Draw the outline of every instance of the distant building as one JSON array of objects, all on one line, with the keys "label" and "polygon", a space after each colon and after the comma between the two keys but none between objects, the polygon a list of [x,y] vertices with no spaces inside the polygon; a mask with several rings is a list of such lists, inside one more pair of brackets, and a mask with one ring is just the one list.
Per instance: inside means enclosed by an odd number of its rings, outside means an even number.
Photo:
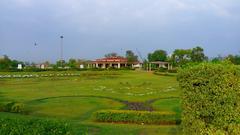
[{"label": "distant building", "polygon": [[45,64],[40,64],[40,69],[45,69],[46,65],[45,67]]},{"label": "distant building", "polygon": [[138,62],[139,61],[133,62],[128,62],[128,59],[123,57],[110,57],[106,58],[96,59],[96,60],[89,63],[88,66],[88,67],[99,68],[104,68],[102,69],[109,68],[124,68],[128,67],[133,68],[140,68],[142,67],[142,63]]},{"label": "distant building", "polygon": [[83,69],[84,68],[84,64],[80,64],[79,67],[81,69]]},{"label": "distant building", "polygon": [[152,70],[152,65],[155,65],[159,68],[165,68],[169,70],[172,70],[173,69],[172,64],[171,64],[168,62],[159,61],[155,61],[153,62],[149,62],[147,68],[148,70]]},{"label": "distant building", "polygon": [[50,69],[51,67],[50,68],[48,64],[43,63],[41,64],[37,64],[36,67],[42,69]]}]

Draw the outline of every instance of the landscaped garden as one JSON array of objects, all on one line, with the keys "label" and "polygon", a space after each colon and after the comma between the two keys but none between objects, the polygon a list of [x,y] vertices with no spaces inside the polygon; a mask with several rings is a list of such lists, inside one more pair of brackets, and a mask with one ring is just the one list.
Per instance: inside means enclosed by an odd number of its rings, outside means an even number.
[{"label": "landscaped garden", "polygon": [[173,134],[180,134],[179,125],[181,117],[180,98],[179,99],[180,92],[175,74],[169,76],[159,75],[144,71],[81,71],[47,72],[22,72],[0,73],[2,75],[31,75],[26,77],[4,78],[0,78],[0,90],[1,110],[0,117],[6,117],[26,119],[28,124],[30,118],[42,121],[46,120],[50,123],[55,123],[60,120],[56,127],[62,127],[61,123],[65,122],[69,124],[68,126],[62,126],[72,132],[65,132],[68,134],[102,134],[116,134],[149,135],[160,134],[164,135]]}]

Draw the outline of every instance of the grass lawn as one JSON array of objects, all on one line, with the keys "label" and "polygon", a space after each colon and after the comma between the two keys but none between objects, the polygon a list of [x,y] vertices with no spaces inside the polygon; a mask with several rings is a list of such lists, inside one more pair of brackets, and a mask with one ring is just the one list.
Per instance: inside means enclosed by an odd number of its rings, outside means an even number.
[{"label": "grass lawn", "polygon": [[[7,74],[47,74],[70,73],[75,73],[80,74],[80,76],[64,77],[49,77],[0,79],[0,102],[5,102],[12,101],[23,102],[28,113],[27,115],[33,117],[54,118],[67,120],[72,123],[75,131],[79,134],[95,134],[99,135],[118,134],[146,135],[163,134],[161,135],[170,134],[177,134],[179,130],[177,126],[144,125],[127,124],[98,123],[93,121],[92,116],[93,113],[99,110],[108,109],[126,109],[126,105],[122,101],[148,103],[155,111],[173,111],[180,115],[180,102],[178,98],[179,94],[178,84],[175,76],[159,76],[149,72],[137,71],[77,71],[75,72],[51,72],[29,73],[0,73],[0,75]],[[7,113],[1,113],[1,115],[5,115]]]}]

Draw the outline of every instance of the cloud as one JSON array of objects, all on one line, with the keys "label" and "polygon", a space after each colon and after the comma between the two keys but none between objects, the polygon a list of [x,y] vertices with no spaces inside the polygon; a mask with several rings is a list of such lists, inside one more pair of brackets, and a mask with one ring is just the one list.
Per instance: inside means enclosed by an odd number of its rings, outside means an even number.
[{"label": "cloud", "polygon": [[[175,48],[183,46],[185,48],[190,47],[196,43],[201,43],[206,44],[206,48],[210,44],[215,44],[221,46],[232,44],[232,48],[237,48],[237,43],[240,42],[237,35],[239,35],[240,11],[240,0],[0,0],[0,10],[1,22],[0,20],[1,35],[0,39],[4,45],[6,50],[14,55],[18,50],[13,51],[16,45],[22,45],[22,48],[28,48],[25,46],[31,44],[32,40],[42,41],[42,49],[46,48],[56,50],[59,34],[64,34],[66,42],[69,42],[69,57],[73,54],[71,51],[75,52],[77,55],[81,53],[85,54],[84,49],[88,49],[98,56],[110,50],[113,51],[119,48],[141,48],[147,52],[159,47],[163,49],[168,48]],[[212,50],[216,51],[219,47],[214,46]],[[40,54],[35,57],[42,57]],[[85,47],[83,50],[81,47]]]}]

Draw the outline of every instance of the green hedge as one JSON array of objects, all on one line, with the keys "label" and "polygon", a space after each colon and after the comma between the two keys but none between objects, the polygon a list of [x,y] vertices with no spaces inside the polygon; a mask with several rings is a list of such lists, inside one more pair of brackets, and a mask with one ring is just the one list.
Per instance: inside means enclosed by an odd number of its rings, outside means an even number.
[{"label": "green hedge", "polygon": [[24,111],[24,104],[23,103],[15,102],[8,102],[10,103],[0,104],[0,112],[4,112],[19,113],[23,113]]},{"label": "green hedge", "polygon": [[51,120],[38,119],[28,118],[29,119],[23,118],[15,118],[5,117],[1,117],[0,120],[0,135],[70,135],[72,134],[71,129],[69,125],[63,122]]},{"label": "green hedge", "polygon": [[186,134],[225,134],[233,134],[240,135],[240,128],[239,124],[240,114],[240,72],[239,68],[226,62],[218,64],[210,63],[204,63],[194,66],[186,67],[179,72],[178,78],[182,92],[182,122],[183,132]]},{"label": "green hedge", "polygon": [[180,121],[177,117],[175,113],[171,112],[157,112],[139,111],[120,110],[102,110],[104,111],[99,111],[94,114],[95,120],[99,122],[112,122],[127,123],[146,124],[165,124],[167,125],[178,124]]}]

